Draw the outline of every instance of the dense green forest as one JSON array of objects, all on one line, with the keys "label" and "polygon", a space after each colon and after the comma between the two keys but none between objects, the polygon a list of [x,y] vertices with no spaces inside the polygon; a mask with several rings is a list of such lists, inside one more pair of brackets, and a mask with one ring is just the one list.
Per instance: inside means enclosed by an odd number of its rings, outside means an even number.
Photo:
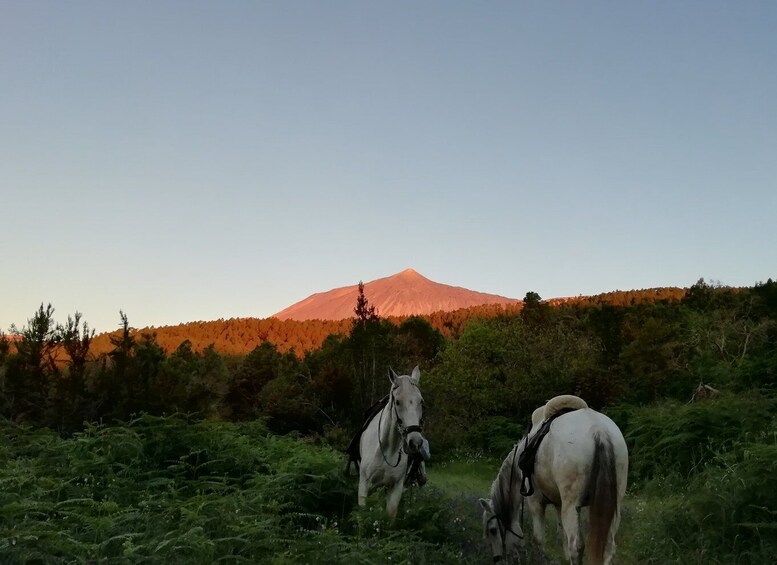
[{"label": "dense green forest", "polygon": [[[435,466],[451,461],[500,459],[523,433],[532,410],[556,394],[574,393],[611,416],[625,433],[630,450],[630,487],[623,532],[627,542],[618,562],[771,563],[777,551],[777,478],[777,283],[771,281],[733,290],[699,281],[689,288],[625,292],[548,303],[529,292],[521,309],[495,308],[397,320],[380,319],[362,295],[352,321],[311,323],[245,320],[198,324],[200,335],[180,325],[161,342],[159,331],[134,331],[122,312],[120,329],[101,347],[78,313],[57,324],[53,307],[42,305],[23,328],[12,328],[12,339],[0,338],[0,412],[4,426],[0,474],[0,539],[0,555],[16,555],[10,562],[24,562],[18,548],[48,547],[33,562],[122,556],[123,562],[162,561],[178,547],[180,563],[189,550],[203,564],[228,555],[250,559],[291,551],[277,562],[308,560],[315,549],[397,557],[396,561],[434,561],[427,549],[436,547],[442,557],[479,560],[480,553],[449,528],[457,503],[444,504],[433,494]],[[388,367],[404,372],[419,364],[426,403],[425,431],[435,455],[430,468],[431,494],[417,493],[417,516],[410,500],[403,502],[405,517],[391,528],[372,513],[354,510],[355,486],[341,477],[339,455],[368,405],[386,393]],[[305,501],[260,494],[285,482],[304,481]],[[165,518],[176,525],[144,533],[136,521]],[[228,511],[253,514],[251,520],[234,517],[217,526],[205,519]],[[283,450],[303,462],[298,473],[281,460]],[[206,342],[210,332],[228,336],[229,348]],[[287,549],[292,527],[299,554]]]}]

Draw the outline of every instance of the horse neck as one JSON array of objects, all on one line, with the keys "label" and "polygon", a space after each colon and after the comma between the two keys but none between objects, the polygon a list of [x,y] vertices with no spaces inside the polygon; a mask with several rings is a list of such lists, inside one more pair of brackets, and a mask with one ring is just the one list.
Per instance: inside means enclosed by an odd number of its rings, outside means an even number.
[{"label": "horse neck", "polygon": [[518,510],[523,498],[520,492],[521,472],[518,466],[518,458],[523,449],[523,441],[507,455],[492,486],[491,493],[491,499],[498,516],[511,527],[519,516]]},{"label": "horse neck", "polygon": [[393,399],[390,397],[386,406],[384,407],[380,416],[380,441],[387,456],[398,452],[401,446],[401,436],[397,428],[397,419],[393,404]]}]

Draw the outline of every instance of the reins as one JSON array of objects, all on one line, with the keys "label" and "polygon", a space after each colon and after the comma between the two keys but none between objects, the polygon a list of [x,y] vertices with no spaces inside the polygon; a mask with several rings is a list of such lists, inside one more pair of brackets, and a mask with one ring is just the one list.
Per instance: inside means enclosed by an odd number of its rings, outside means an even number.
[{"label": "reins", "polygon": [[[400,464],[402,456],[402,452],[401,445],[398,453],[398,458],[396,464],[391,464],[386,457],[382,443],[381,438],[382,435],[381,430],[381,426],[384,409],[380,413],[378,425],[378,440],[381,453],[385,463],[392,468],[396,468]],[[393,396],[393,387],[389,396],[389,403],[393,404],[394,397]]]},{"label": "reins", "polygon": [[[522,473],[521,485],[520,490],[521,495],[525,497],[533,495],[534,491],[533,482],[530,474]],[[524,454],[528,448],[529,432],[526,433],[524,444]],[[532,460],[532,471],[533,469],[534,460]]]}]

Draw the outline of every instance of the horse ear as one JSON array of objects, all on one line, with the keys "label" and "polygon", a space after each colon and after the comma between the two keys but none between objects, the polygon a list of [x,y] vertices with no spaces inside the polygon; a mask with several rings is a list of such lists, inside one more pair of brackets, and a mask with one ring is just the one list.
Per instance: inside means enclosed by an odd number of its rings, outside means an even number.
[{"label": "horse ear", "polygon": [[411,382],[415,385],[418,385],[418,383],[420,379],[420,371],[418,366],[415,366],[410,377]]},{"label": "horse ear", "polygon": [[489,499],[480,498],[479,501],[480,505],[485,512],[488,512],[493,513],[493,506],[491,500]]},{"label": "horse ear", "polygon": [[393,386],[396,386],[398,377],[397,375],[392,368],[389,368],[389,377],[390,381]]}]

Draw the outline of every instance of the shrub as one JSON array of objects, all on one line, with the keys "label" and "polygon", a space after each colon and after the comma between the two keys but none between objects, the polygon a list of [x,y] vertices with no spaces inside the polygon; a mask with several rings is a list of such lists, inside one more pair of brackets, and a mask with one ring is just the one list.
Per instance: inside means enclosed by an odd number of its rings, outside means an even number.
[{"label": "shrub", "polygon": [[719,454],[734,449],[741,443],[757,438],[772,426],[777,408],[777,402],[774,398],[752,395],[748,396],[723,396],[718,399],[690,404],[669,402],[633,409],[624,413],[623,409],[610,411],[616,422],[624,425],[624,431],[630,451],[630,473],[635,480],[645,480],[661,475],[676,473],[686,477],[702,469]]},{"label": "shrub", "polygon": [[659,490],[652,487],[653,494],[639,505],[633,533],[637,560],[641,563],[662,563],[679,561],[697,563],[737,563],[742,564],[771,563],[777,551],[777,529],[774,524],[777,513],[777,501],[772,493],[777,492],[777,476],[773,473],[777,463],[777,448],[775,444],[752,443],[742,446],[741,450],[719,456],[684,485],[665,485]]},{"label": "shrub", "polygon": [[94,425],[66,440],[47,430],[33,430],[0,423],[0,454],[0,563],[78,563],[107,560],[113,563],[208,563],[223,561],[282,563],[382,562],[407,563],[447,563],[464,559],[459,517],[460,510],[436,491],[412,489],[406,495],[397,524],[387,524],[382,493],[374,493],[372,508],[356,509],[356,482],[342,476],[343,453],[298,439],[271,435],[261,423],[232,424],[192,421],[184,417],[139,417],[119,426]]}]

